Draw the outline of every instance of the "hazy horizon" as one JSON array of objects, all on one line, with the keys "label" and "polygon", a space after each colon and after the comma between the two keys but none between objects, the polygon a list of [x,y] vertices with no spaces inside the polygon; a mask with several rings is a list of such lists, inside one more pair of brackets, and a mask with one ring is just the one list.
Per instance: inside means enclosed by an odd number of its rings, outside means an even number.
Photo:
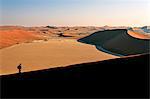
[{"label": "hazy horizon", "polygon": [[0,25],[26,26],[44,26],[48,25],[57,26],[106,26],[104,25],[113,26],[141,26],[150,25],[150,14],[148,13],[150,6],[150,2],[147,0],[0,0],[1,4],[1,12],[0,10],[1,16],[1,20]]}]

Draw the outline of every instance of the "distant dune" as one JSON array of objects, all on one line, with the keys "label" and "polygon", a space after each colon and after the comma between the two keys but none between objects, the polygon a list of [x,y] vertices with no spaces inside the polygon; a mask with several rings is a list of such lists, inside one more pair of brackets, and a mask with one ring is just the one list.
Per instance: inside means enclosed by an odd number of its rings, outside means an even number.
[{"label": "distant dune", "polygon": [[[96,48],[102,51],[115,55],[123,56],[126,55],[133,55],[138,54],[149,53],[150,49],[149,48],[150,39],[142,39],[136,38],[128,34],[127,29],[116,29],[112,30],[108,30],[96,32],[86,37],[82,38],[77,41],[81,42],[91,44],[96,46]],[[139,35],[141,38],[143,37]]]},{"label": "distant dune", "polygon": [[128,34],[133,37],[140,39],[150,39],[150,27],[146,26],[145,27],[139,28],[132,28],[128,30]]},{"label": "distant dune", "polygon": [[[41,40],[46,40],[50,38],[63,37],[65,37],[73,39],[78,39],[89,35],[97,31],[99,31],[107,29],[114,29],[118,28],[123,29],[128,27],[111,27],[107,26],[101,27],[88,26],[84,27],[85,26],[66,27],[61,27],[49,26],[33,27],[14,26],[0,26],[0,48],[3,48],[11,46],[17,44],[26,42],[30,42],[34,40],[43,39]],[[63,36],[60,36],[61,35]]]},{"label": "distant dune", "polygon": [[[13,45],[22,43],[31,42],[34,40],[46,40],[50,38],[59,37],[66,37],[75,39],[79,39],[80,38],[88,35],[96,31],[103,29],[104,28],[94,27],[54,27],[50,26],[36,27],[31,27],[15,26],[0,26],[0,49],[3,48],[8,47]],[[62,34],[62,36],[59,35]]]},{"label": "distant dune", "polygon": [[17,27],[19,28],[15,27],[0,27],[0,49],[3,48],[11,46],[17,44],[24,42],[30,42],[37,39],[43,39],[43,37],[34,32],[28,31],[24,30],[26,29],[21,28]]}]

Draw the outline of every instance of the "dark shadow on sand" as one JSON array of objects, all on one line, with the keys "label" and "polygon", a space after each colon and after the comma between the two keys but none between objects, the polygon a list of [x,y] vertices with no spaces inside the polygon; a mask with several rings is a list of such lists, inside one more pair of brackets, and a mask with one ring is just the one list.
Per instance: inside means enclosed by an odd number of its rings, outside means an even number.
[{"label": "dark shadow on sand", "polygon": [[1,86],[2,94],[1,94],[3,98],[18,98],[16,97],[23,98],[29,98],[27,97],[34,98],[41,98],[46,97],[59,98],[63,97],[64,98],[72,98],[74,97],[79,98],[77,97],[84,98],[92,98],[96,97],[101,98],[148,98],[149,96],[149,54],[145,54],[147,55],[134,56],[136,57],[121,58],[108,60],[96,62],[80,64],[73,65],[66,67],[57,68],[41,70],[37,71],[22,73],[22,79],[18,79],[18,75],[16,74],[7,75],[3,76],[0,76],[1,80]]},{"label": "dark shadow on sand", "polygon": [[150,42],[150,40],[145,40],[139,39],[132,37],[128,34],[126,29],[113,29],[115,30],[111,30],[99,31],[94,33],[86,37],[80,39],[77,41],[84,43],[95,45],[98,50],[111,54],[118,56],[125,56],[139,54],[149,53],[150,51],[150,46],[149,48]]}]

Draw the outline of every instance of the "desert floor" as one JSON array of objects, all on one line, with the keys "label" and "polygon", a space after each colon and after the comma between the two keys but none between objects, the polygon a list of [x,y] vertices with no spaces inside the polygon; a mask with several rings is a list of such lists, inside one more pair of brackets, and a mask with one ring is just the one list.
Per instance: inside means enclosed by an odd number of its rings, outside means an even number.
[{"label": "desert floor", "polygon": [[17,67],[21,62],[22,66],[22,72],[32,71],[37,70],[51,68],[63,66],[67,66],[73,64],[77,64],[81,63],[98,61],[110,59],[115,58],[117,58],[117,56],[110,55],[106,53],[98,51],[95,47],[95,46],[90,45],[81,43],[76,41],[76,39],[58,38],[52,38],[54,39],[50,39],[47,41],[34,41],[31,43],[23,43],[14,45],[6,48],[0,49],[0,64],[1,68],[0,73],[1,75],[10,74],[18,72]]}]

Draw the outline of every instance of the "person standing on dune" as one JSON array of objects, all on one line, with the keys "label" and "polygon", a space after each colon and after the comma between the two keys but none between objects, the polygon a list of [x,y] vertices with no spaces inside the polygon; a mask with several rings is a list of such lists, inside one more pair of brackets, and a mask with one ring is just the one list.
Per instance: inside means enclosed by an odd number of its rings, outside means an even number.
[{"label": "person standing on dune", "polygon": [[17,67],[19,70],[19,74],[21,74],[21,69],[22,67],[20,63]]}]

